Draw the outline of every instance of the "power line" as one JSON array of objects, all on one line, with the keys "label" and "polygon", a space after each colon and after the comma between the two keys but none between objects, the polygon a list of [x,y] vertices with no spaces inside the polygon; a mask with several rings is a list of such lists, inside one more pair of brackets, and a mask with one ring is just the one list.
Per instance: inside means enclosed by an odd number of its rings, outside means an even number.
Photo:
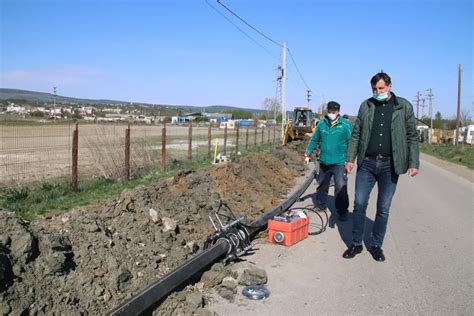
[{"label": "power line", "polygon": [[[277,42],[256,28],[250,24],[229,8],[225,5],[219,0],[217,0],[217,3],[224,7],[229,12],[236,17],[246,25],[259,34],[276,45],[282,48],[283,48],[283,45]],[[287,48],[288,51],[291,59],[299,75],[307,89],[310,90],[310,89],[306,81],[302,75],[289,48]]]},{"label": "power line", "polygon": [[300,77],[308,90],[310,90],[309,86],[308,85],[302,75],[294,59],[290,49],[288,47],[288,51],[291,59]]},{"label": "power line", "polygon": [[274,54],[256,40],[249,35],[247,33],[234,23],[216,8],[207,1],[209,0],[205,0],[206,3],[220,15],[223,17],[230,23],[235,27],[243,34],[257,45],[263,49],[269,54],[272,56],[274,56]]},{"label": "power line", "polygon": [[270,38],[270,37],[266,35],[251,25],[238,15],[218,0],[216,2],[222,6],[233,15],[236,17],[249,27],[258,33],[262,36],[276,45],[282,48],[283,48],[283,45]]}]

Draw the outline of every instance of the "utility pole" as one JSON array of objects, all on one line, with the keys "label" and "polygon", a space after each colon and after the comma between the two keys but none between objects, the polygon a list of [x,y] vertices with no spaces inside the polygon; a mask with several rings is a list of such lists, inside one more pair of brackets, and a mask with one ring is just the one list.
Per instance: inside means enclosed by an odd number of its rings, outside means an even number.
[{"label": "utility pole", "polygon": [[419,105],[420,97],[421,95],[419,91],[418,91],[416,96],[414,97],[417,99],[415,99],[417,111],[416,112],[416,118],[419,119]]},{"label": "utility pole", "polygon": [[56,100],[57,87],[55,87],[57,86],[53,87],[53,119],[56,120],[56,105],[55,98]]},{"label": "utility pole", "polygon": [[433,132],[433,124],[432,107],[432,101],[434,94],[433,96],[432,88],[430,88],[425,91],[428,91],[429,103],[429,107],[430,125],[429,142],[431,145],[431,141]]},{"label": "utility pole", "polygon": [[423,119],[424,115],[424,108],[426,107],[425,103],[426,99],[423,97],[422,99],[421,97],[422,104],[421,106],[422,110],[422,114],[421,118]]},{"label": "utility pole", "polygon": [[461,74],[462,70],[461,68],[461,64],[459,64],[458,67],[458,89],[457,108],[457,115],[456,124],[455,143],[456,147],[458,144],[458,139],[460,120],[460,109],[461,89]]},{"label": "utility pole", "polygon": [[310,108],[311,108],[311,95],[312,91],[311,90],[307,90],[307,107]]},{"label": "utility pole", "polygon": [[281,107],[282,97],[282,83],[283,73],[281,65],[278,65],[277,71],[276,90],[276,94],[275,98],[277,103],[273,105],[273,117],[276,121],[277,115],[277,108],[279,108]]},{"label": "utility pole", "polygon": [[286,68],[286,59],[287,45],[286,41],[283,45],[283,51],[282,72],[282,100],[281,104],[282,112],[282,129],[281,134],[283,140],[284,134],[284,128],[286,121],[286,85],[287,81]]}]

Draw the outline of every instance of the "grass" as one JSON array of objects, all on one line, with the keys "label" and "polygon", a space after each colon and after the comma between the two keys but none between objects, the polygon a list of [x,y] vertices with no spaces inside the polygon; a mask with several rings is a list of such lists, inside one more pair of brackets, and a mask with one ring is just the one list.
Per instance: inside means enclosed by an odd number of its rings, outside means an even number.
[{"label": "grass", "polygon": [[[33,220],[39,217],[44,216],[53,211],[65,211],[75,207],[86,206],[92,202],[120,195],[123,190],[127,188],[133,188],[142,185],[147,185],[172,176],[182,170],[196,170],[211,166],[210,160],[205,154],[199,157],[195,156],[191,162],[187,161],[178,161],[170,162],[167,173],[163,173],[155,170],[139,178],[126,181],[102,177],[85,180],[80,179],[78,192],[72,192],[69,179],[55,180],[31,184],[28,186],[11,187],[0,191],[0,208],[6,209],[15,213],[21,218],[27,220]],[[274,147],[272,144],[265,144],[254,148],[244,153],[241,157],[256,152],[268,151]]]},{"label": "grass", "polygon": [[447,144],[420,144],[420,151],[426,154],[428,154],[447,161],[466,166],[471,169],[474,169],[474,146],[467,144],[459,144],[457,147],[453,145]]}]

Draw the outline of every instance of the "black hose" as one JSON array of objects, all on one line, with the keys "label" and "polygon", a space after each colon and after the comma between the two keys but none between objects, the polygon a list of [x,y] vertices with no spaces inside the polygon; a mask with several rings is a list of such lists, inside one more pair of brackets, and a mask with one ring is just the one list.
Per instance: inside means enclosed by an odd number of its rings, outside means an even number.
[{"label": "black hose", "polygon": [[193,276],[207,268],[213,263],[226,255],[230,249],[230,244],[225,240],[218,240],[213,246],[203,251],[157,281],[153,283],[139,293],[120,305],[109,313],[109,315],[140,315],[148,311],[157,306],[162,301],[172,292],[181,286],[182,284]]},{"label": "black hose", "polygon": [[[200,253],[160,279],[153,283],[136,295],[120,305],[109,313],[109,315],[140,315],[159,305],[169,294],[177,289],[188,280],[218,260],[227,255],[232,249],[230,242],[224,239],[218,239],[215,244]],[[291,207],[306,190],[314,179],[317,171],[313,170],[300,188],[296,191],[284,202],[275,209],[264,215],[259,219],[246,226],[248,231],[249,236],[253,236],[258,232],[266,228],[268,220],[276,216],[281,214]]]}]

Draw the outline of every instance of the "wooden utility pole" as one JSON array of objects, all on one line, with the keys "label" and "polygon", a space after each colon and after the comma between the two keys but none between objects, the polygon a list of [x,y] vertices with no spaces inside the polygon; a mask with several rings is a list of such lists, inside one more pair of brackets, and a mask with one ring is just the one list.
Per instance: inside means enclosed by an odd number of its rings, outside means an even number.
[{"label": "wooden utility pole", "polygon": [[462,70],[461,65],[460,63],[458,66],[458,89],[457,108],[456,128],[455,139],[455,144],[457,147],[458,143],[458,139],[460,120],[460,109],[461,89],[461,74]]}]

